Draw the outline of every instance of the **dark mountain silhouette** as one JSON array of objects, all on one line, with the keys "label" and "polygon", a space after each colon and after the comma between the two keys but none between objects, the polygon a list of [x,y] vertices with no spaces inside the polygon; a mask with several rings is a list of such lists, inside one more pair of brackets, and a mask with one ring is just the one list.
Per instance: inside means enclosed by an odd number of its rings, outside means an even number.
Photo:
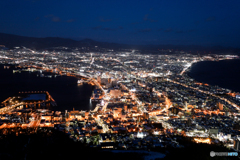
[{"label": "dark mountain silhouette", "polygon": [[177,51],[175,50],[182,51],[180,50],[187,51],[195,52],[210,53],[208,52],[215,53],[240,53],[240,49],[238,48],[230,48],[219,46],[214,46],[210,47],[194,45],[136,45],[122,44],[103,42],[96,41],[91,39],[87,39],[79,40],[79,41],[67,38],[51,37],[41,38],[29,37],[21,36],[10,34],[0,33],[0,45],[3,45],[10,49],[14,47],[21,46],[23,46],[29,48],[38,50],[45,49],[53,47],[57,47],[61,46],[68,47],[93,47],[97,46],[102,48],[115,49],[115,50],[122,49],[140,49],[142,52],[147,53],[155,53],[159,52],[163,50],[172,50]]},{"label": "dark mountain silhouette", "polygon": [[77,41],[69,39],[54,37],[38,38],[21,36],[8,34],[2,33],[0,33],[0,43],[1,45],[5,45],[6,47],[11,48],[18,46],[23,46],[34,49],[42,49],[50,47],[66,46],[76,43]]},{"label": "dark mountain silhouette", "polygon": [[91,39],[84,39],[79,41],[66,38],[52,37],[41,38],[29,37],[14,35],[10,34],[0,33],[0,45],[3,45],[7,47],[7,48],[11,48],[19,46],[23,46],[29,48],[38,50],[40,49],[44,49],[52,47],[57,47],[61,46],[70,47],[86,47],[97,46],[105,48],[112,48],[114,49],[124,47],[130,48],[130,45],[120,44],[104,42],[101,42],[95,41]]}]

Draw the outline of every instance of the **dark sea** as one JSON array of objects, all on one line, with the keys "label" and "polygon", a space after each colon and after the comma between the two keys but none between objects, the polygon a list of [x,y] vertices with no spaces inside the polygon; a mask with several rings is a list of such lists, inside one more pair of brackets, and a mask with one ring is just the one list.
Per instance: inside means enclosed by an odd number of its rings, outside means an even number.
[{"label": "dark sea", "polygon": [[188,73],[188,75],[197,81],[210,84],[211,85],[216,85],[220,87],[229,89],[235,92],[240,92],[240,62],[239,58],[234,60],[230,60],[212,61],[204,61],[193,64],[193,65]]},{"label": "dark sea", "polygon": [[4,69],[4,65],[0,64],[0,102],[4,101],[7,98],[16,94],[21,91],[48,91],[57,104],[57,107],[51,107],[51,110],[58,111],[73,110],[73,108],[76,110],[84,110],[88,111],[94,109],[96,105],[94,102],[90,102],[90,98],[92,94],[94,87],[88,84],[78,85],[77,82],[78,79],[74,77],[60,76],[54,77],[54,74],[48,73],[42,73],[45,75],[53,75],[52,78],[44,77],[40,77],[40,72],[35,72],[23,71],[20,73],[13,73],[13,70],[16,70],[15,66],[12,66],[8,69]]}]

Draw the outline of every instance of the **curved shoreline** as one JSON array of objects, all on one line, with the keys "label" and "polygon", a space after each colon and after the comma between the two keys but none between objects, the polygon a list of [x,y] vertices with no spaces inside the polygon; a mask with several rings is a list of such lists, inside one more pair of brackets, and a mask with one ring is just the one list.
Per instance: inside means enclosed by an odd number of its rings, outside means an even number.
[{"label": "curved shoreline", "polygon": [[[84,90],[88,89],[89,88],[90,90],[91,85],[89,85],[90,87],[86,86],[82,89],[80,89],[77,85],[77,79],[79,79],[79,77],[71,76],[63,74],[62,75],[60,74],[54,73],[48,70],[42,70],[44,72],[44,75],[52,75],[56,74],[60,81],[54,79],[56,78],[43,78],[45,79],[39,78],[41,77],[36,75],[39,75],[39,70],[41,70],[37,67],[38,71],[32,72],[31,71],[32,75],[31,77],[29,72],[29,78],[24,76],[28,75],[28,74],[27,70],[24,74],[22,78],[17,72],[16,76],[20,78],[20,82],[16,82],[18,81],[18,79],[14,79],[15,75],[12,70],[21,69],[26,69],[31,66],[22,66],[22,68],[17,67],[20,65],[16,64],[13,64],[1,63],[0,66],[4,67],[5,66],[10,66],[9,69],[5,68],[1,68],[1,72],[13,76],[10,76],[12,80],[10,81],[15,81],[14,84],[15,87],[10,89],[9,92],[5,89],[3,89],[7,87],[2,86],[3,88],[1,95],[3,96],[6,90],[7,95],[9,95],[5,97],[11,96],[20,91],[26,91],[21,87],[18,88],[18,85],[22,85],[23,82],[25,87],[27,84],[28,86],[26,89],[31,91],[34,90],[38,91],[44,90],[49,91],[58,104],[58,107],[51,108],[54,110],[62,110],[60,111],[71,110],[74,108],[80,110],[87,110],[85,111],[91,110],[95,107],[95,103],[94,103],[89,106],[88,101],[89,103],[88,97],[84,96],[83,92],[85,92]],[[64,96],[64,92],[58,93],[62,85],[64,85],[64,90],[69,89],[69,93],[74,94],[75,100],[73,98],[73,102],[71,96],[65,95]],[[9,78],[5,79],[7,80],[3,80],[4,85],[6,81],[8,86],[9,84],[7,82]],[[43,89],[41,86],[39,87],[38,83],[43,83]],[[55,84],[56,82],[56,87],[52,86],[52,84]],[[28,82],[32,82],[29,86],[28,84]],[[73,85],[74,83],[76,86],[75,88]],[[32,66],[32,68],[37,68],[33,66]],[[38,81],[35,84],[34,81]],[[5,69],[9,71],[4,71]],[[9,76],[4,76],[7,77]],[[5,99],[4,97],[3,100]]]},{"label": "curved shoreline", "polygon": [[236,90],[232,87],[228,88],[230,87],[225,87],[225,86],[220,84],[219,86],[219,83],[217,81],[213,80],[214,81],[210,84],[209,82],[206,82],[210,79],[206,78],[205,79],[207,80],[197,80],[197,78],[193,76],[190,75],[191,72],[193,73],[195,73],[190,70],[192,70],[192,67],[198,65],[199,65],[200,62],[214,62],[225,61],[236,60],[240,60],[240,59],[229,59],[231,60],[225,59],[227,60],[211,61],[201,61],[195,62],[185,71],[183,75],[188,77],[192,79],[196,82],[198,83],[202,83],[207,84],[211,86],[215,86],[229,90],[232,92],[236,92],[234,93],[240,92],[240,91]]}]

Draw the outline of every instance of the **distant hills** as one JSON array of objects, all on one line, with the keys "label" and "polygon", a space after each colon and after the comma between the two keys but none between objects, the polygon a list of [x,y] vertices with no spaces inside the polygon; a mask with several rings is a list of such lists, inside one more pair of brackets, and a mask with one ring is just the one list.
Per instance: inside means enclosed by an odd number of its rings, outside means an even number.
[{"label": "distant hills", "polygon": [[114,49],[124,47],[130,48],[130,45],[125,45],[113,43],[101,42],[95,41],[91,39],[86,39],[77,41],[77,40],[70,39],[66,38],[52,37],[41,38],[29,37],[14,35],[10,34],[0,33],[0,45],[3,45],[7,47],[8,48],[13,48],[17,46],[23,46],[29,48],[38,50],[41,49],[45,49],[49,48],[62,46],[67,47],[93,47],[97,46],[105,48],[110,48]]},{"label": "distant hills", "polygon": [[96,41],[91,39],[75,40],[66,38],[52,37],[41,38],[29,37],[21,36],[10,34],[0,33],[0,45],[3,45],[10,49],[18,46],[22,46],[33,49],[39,50],[62,46],[67,47],[93,47],[97,46],[101,48],[105,48],[117,50],[120,49],[138,49],[142,51],[142,52],[151,53],[155,53],[170,49],[181,51],[181,50],[201,53],[210,53],[208,52],[215,53],[230,53],[228,52],[235,53],[240,53],[240,49],[238,48],[228,48],[220,46],[207,47],[203,46],[193,45],[134,45],[122,44],[103,42]]}]

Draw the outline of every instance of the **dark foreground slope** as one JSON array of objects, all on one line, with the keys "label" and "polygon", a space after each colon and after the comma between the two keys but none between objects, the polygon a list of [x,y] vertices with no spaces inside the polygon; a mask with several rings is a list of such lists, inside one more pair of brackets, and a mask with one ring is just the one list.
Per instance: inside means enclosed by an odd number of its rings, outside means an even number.
[{"label": "dark foreground slope", "polygon": [[[27,133],[24,135],[18,135],[17,137],[14,131],[12,135],[9,132],[7,136],[0,135],[0,160],[56,160],[79,159],[100,159],[111,160],[113,159],[118,160],[127,159],[131,159],[131,160],[136,158],[140,160],[144,158],[141,154],[127,153],[122,154],[120,153],[115,154],[110,152],[103,152],[98,149],[89,147],[84,144],[80,142],[75,142],[71,139],[64,133],[56,130],[45,128],[47,129],[42,129],[38,131],[38,133],[28,135],[26,134],[31,132],[30,129],[23,131]],[[0,130],[1,134],[3,132]]]},{"label": "dark foreground slope", "polygon": [[[134,159],[142,160],[147,153],[136,153],[132,152],[128,153],[115,153],[107,151],[103,151],[97,148],[92,148],[84,143],[79,142],[75,142],[71,139],[64,133],[53,129],[46,128],[38,129],[36,133],[30,133],[36,131],[35,129],[31,129],[23,130],[19,128],[18,132],[24,133],[16,136],[16,128],[13,132],[13,129],[8,129],[8,135],[3,135],[6,133],[6,129],[0,130],[0,159],[3,160],[43,160],[52,160],[59,159],[57,160],[76,159],[90,159],[121,160],[136,160]],[[185,146],[185,148],[173,148],[169,147],[165,148],[153,148],[150,150],[162,153],[167,155],[163,159],[169,160],[172,159],[193,159],[198,160],[209,159],[239,159],[236,157],[210,157],[210,151],[220,152],[224,152],[231,151],[221,146],[204,144],[199,144],[193,143],[189,138],[179,137],[178,140],[180,144]]]}]

